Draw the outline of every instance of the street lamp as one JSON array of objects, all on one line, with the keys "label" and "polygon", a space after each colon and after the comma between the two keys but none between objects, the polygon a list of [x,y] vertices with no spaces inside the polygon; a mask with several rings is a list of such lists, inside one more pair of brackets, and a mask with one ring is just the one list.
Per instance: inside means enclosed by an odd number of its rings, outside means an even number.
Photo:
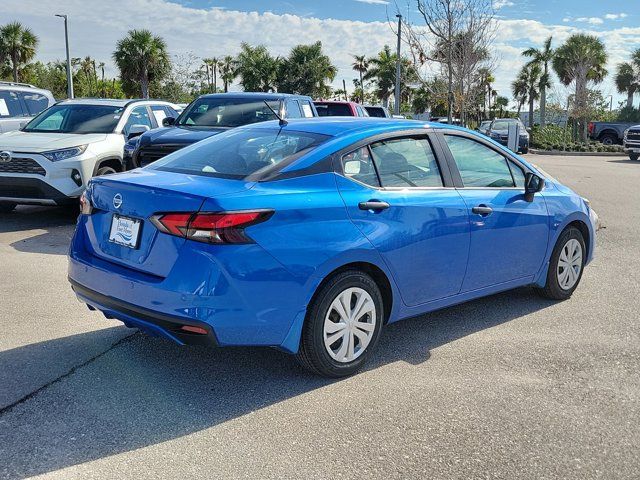
[{"label": "street lamp", "polygon": [[401,65],[401,27],[402,15],[400,14],[395,15],[398,19],[397,46],[396,76],[395,83],[395,94],[394,113],[399,116],[400,112],[400,87]]},{"label": "street lamp", "polygon": [[65,34],[66,52],[66,58],[67,64],[66,68],[67,78],[67,91],[69,100],[74,98],[73,84],[71,66],[70,52],[69,48],[68,27],[68,15],[64,14],[55,14],[55,16],[59,17],[64,19]]}]

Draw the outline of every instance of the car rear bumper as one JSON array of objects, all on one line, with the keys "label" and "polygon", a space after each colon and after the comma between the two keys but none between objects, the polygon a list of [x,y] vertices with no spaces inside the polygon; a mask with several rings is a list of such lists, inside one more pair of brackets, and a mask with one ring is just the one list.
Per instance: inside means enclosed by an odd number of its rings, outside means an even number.
[{"label": "car rear bumper", "polygon": [[[134,327],[144,331],[149,335],[163,337],[182,345],[186,344],[197,345],[217,345],[218,343],[214,332],[210,325],[181,317],[163,314],[124,302],[92,290],[69,278],[73,290],[78,298],[85,303],[92,309],[100,310],[108,318],[114,318],[119,320],[129,327]],[[208,333],[195,333],[182,329],[186,327],[196,327],[206,330]]]},{"label": "car rear bumper", "polygon": [[69,252],[68,275],[73,289],[81,301],[111,317],[181,344],[194,342],[194,336],[179,335],[181,325],[190,325],[205,328],[209,333],[197,342],[225,346],[281,346],[286,340],[294,320],[305,308],[302,283],[298,281],[278,262],[258,245],[213,246],[187,241],[181,249],[177,260],[166,276],[153,275],[105,258],[93,251],[85,229],[86,216],[81,215]]}]

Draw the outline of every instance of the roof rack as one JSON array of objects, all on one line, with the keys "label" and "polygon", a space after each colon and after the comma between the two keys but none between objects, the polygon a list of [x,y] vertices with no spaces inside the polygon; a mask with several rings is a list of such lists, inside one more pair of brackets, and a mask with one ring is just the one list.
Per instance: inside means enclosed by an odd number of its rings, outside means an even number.
[{"label": "roof rack", "polygon": [[0,85],[19,86],[24,87],[37,88],[37,87],[31,84],[15,82],[5,81],[0,81]]}]

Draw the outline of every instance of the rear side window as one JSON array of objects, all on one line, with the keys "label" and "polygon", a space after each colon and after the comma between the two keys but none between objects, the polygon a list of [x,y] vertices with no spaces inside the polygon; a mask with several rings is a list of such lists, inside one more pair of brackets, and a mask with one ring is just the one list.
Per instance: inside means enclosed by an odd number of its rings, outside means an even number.
[{"label": "rear side window", "polygon": [[21,92],[20,94],[26,106],[29,115],[34,116],[38,114],[44,110],[49,107],[49,101],[47,97],[41,94],[37,93],[33,93]]},{"label": "rear side window", "polygon": [[319,116],[353,116],[350,108],[348,104],[334,103],[314,103]]},{"label": "rear side window", "polygon": [[342,166],[344,174],[347,177],[368,185],[375,187],[380,187],[379,181],[368,147],[365,146],[347,154],[342,157]]},{"label": "rear side window", "polygon": [[314,116],[313,109],[311,105],[311,102],[307,100],[302,100],[301,104],[304,118],[310,118]]},{"label": "rear side window", "polygon": [[28,114],[23,110],[18,93],[19,92],[7,90],[0,90],[0,117],[11,117],[24,116]]},{"label": "rear side window", "polygon": [[508,163],[506,158],[492,149],[474,140],[459,136],[445,135],[446,142],[458,168],[465,187],[478,187],[507,188],[515,186]]},{"label": "rear side window", "polygon": [[133,108],[128,119],[123,129],[123,133],[127,134],[133,125],[142,125],[147,127],[152,128],[151,120],[150,120],[147,108],[146,106],[140,106]]},{"label": "rear side window", "polygon": [[366,107],[366,110],[369,116],[372,117],[384,118],[385,114],[384,110],[380,107]]},{"label": "rear side window", "polygon": [[168,109],[166,106],[162,105],[151,105],[151,110],[156,122],[157,126],[162,126],[162,120],[168,116]]},{"label": "rear side window", "polygon": [[298,101],[293,99],[289,99],[285,102],[286,108],[286,114],[287,118],[300,118],[302,117]]},{"label": "rear side window", "polygon": [[383,187],[442,187],[443,183],[437,162],[428,138],[402,138],[378,142],[371,145],[371,150],[380,178]]},{"label": "rear side window", "polygon": [[151,164],[147,168],[196,175],[229,178],[243,178],[261,170],[268,170],[284,162],[288,163],[307,153],[330,137],[325,135],[276,129],[247,129],[243,128],[222,133],[179,150]]}]

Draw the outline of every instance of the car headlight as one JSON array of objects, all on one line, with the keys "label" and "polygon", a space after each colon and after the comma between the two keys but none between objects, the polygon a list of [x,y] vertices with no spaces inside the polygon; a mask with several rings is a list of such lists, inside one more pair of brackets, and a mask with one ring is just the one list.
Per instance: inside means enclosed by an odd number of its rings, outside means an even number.
[{"label": "car headlight", "polygon": [[81,145],[79,146],[45,152],[42,153],[42,155],[51,161],[55,162],[63,160],[74,157],[80,155],[86,151],[87,145]]}]

